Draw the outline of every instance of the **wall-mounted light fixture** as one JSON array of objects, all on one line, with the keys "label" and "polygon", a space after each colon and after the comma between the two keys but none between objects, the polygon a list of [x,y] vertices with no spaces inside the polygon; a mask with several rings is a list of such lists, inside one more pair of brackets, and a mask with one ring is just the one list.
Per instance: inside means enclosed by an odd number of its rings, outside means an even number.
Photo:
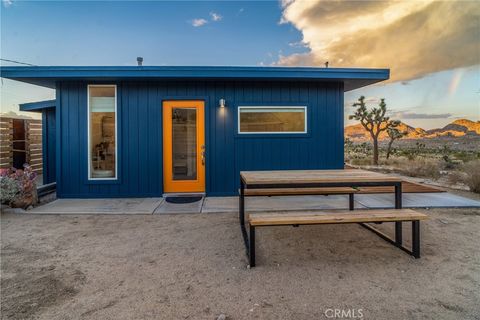
[{"label": "wall-mounted light fixture", "polygon": [[225,108],[225,99],[220,99],[219,102],[219,107],[221,108]]}]

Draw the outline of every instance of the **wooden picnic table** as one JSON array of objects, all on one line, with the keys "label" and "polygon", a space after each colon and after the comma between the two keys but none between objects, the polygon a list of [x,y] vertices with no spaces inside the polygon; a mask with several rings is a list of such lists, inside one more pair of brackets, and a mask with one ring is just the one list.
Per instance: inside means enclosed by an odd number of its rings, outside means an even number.
[{"label": "wooden picnic table", "polygon": [[[248,238],[245,226],[245,197],[247,196],[245,190],[252,189],[264,189],[268,195],[268,189],[277,190],[282,188],[295,189],[297,195],[302,194],[301,189],[310,190],[313,188],[323,188],[346,187],[356,188],[361,187],[383,187],[387,186],[394,187],[395,205],[395,209],[402,209],[402,182],[401,178],[380,173],[356,169],[341,170],[290,170],[268,171],[240,171],[239,219],[247,251],[248,254],[249,247]],[[402,245],[402,222],[395,222],[395,237],[394,244],[400,248]],[[271,195],[279,195],[277,191]],[[353,211],[353,205],[349,208]]]}]

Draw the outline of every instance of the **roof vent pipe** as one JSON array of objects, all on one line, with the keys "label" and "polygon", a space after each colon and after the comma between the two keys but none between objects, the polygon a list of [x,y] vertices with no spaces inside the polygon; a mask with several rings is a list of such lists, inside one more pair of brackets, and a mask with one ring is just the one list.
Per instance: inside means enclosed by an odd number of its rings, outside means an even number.
[{"label": "roof vent pipe", "polygon": [[138,66],[142,66],[143,62],[143,57],[137,57],[137,60]]}]

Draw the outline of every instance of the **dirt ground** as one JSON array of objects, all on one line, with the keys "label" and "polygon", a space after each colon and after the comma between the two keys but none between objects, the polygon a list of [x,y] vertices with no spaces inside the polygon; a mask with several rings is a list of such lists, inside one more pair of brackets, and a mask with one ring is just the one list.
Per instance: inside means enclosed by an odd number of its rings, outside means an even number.
[{"label": "dirt ground", "polygon": [[[236,214],[221,214],[118,216],[72,216],[36,215],[5,213],[1,215],[1,303],[2,319],[215,319],[223,313],[229,319],[332,319],[333,308],[350,312],[350,318],[379,319],[480,319],[480,254],[479,249],[480,209],[424,209],[432,218],[422,225],[422,259],[416,260],[357,225],[342,225],[264,228],[257,232],[257,268],[246,269],[247,263]],[[391,227],[384,224],[382,228],[391,231]],[[404,238],[410,239],[407,227]]]}]

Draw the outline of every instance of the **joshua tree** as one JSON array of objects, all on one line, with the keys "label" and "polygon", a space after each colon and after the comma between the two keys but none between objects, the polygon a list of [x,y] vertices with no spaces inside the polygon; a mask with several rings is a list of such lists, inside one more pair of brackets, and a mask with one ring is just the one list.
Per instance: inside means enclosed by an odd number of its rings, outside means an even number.
[{"label": "joshua tree", "polygon": [[365,97],[362,96],[352,105],[357,108],[354,114],[349,116],[349,119],[359,120],[360,122],[367,132],[369,132],[372,139],[373,145],[373,164],[378,165],[379,152],[378,151],[378,139],[381,132],[393,128],[398,127],[401,121],[392,120],[391,121],[389,117],[385,116],[386,110],[386,106],[385,99],[382,98],[379,104],[379,108],[375,107],[368,110],[365,104]]},{"label": "joshua tree", "polygon": [[389,159],[392,149],[392,145],[394,141],[400,139],[406,135],[407,135],[407,131],[400,131],[396,128],[388,128],[387,131],[387,133],[390,139],[387,150],[386,159]]}]

